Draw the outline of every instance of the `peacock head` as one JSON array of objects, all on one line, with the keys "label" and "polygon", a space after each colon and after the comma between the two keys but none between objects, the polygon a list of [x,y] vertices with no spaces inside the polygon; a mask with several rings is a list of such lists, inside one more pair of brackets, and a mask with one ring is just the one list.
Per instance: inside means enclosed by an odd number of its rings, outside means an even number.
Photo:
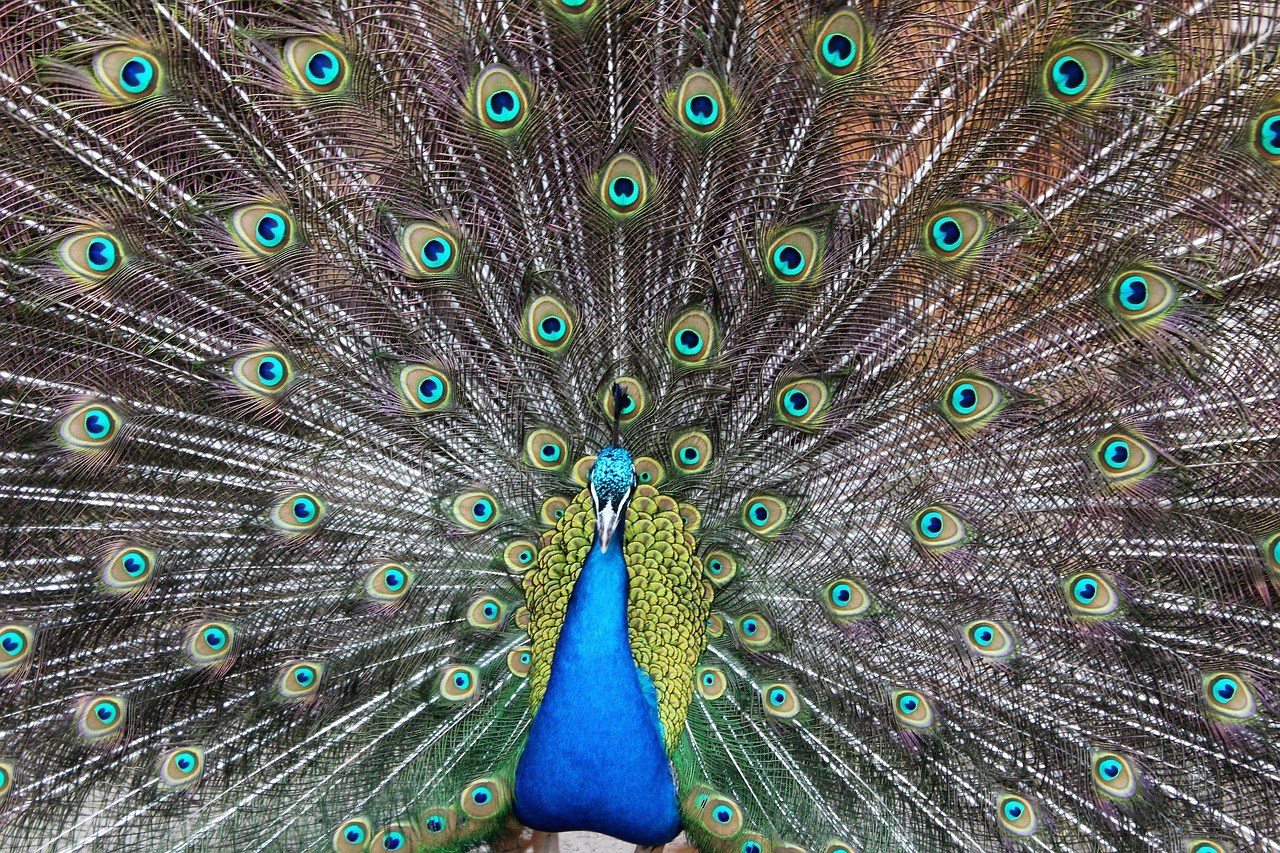
[{"label": "peacock head", "polygon": [[601,553],[607,551],[610,543],[625,516],[627,507],[636,486],[635,468],[630,453],[620,446],[610,445],[600,451],[590,475],[590,489],[596,516],[596,531]]}]

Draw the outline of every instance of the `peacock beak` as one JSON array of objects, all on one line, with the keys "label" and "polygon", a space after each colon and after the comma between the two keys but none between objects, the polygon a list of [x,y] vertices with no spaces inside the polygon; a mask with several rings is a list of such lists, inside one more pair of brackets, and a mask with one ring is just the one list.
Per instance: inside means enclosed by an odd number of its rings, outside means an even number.
[{"label": "peacock beak", "polygon": [[615,510],[611,503],[604,503],[597,511],[596,527],[601,553],[606,552],[621,520],[624,516]]}]

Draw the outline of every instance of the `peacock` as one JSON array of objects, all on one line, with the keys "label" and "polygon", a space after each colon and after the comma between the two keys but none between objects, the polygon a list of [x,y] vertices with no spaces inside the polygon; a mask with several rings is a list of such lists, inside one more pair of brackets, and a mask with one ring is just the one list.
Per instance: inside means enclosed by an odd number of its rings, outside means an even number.
[{"label": "peacock", "polygon": [[4,0],[0,12],[0,843],[4,851],[556,852],[561,832],[597,832],[651,853],[681,835],[699,853],[1280,853],[1280,4],[1257,0]]}]

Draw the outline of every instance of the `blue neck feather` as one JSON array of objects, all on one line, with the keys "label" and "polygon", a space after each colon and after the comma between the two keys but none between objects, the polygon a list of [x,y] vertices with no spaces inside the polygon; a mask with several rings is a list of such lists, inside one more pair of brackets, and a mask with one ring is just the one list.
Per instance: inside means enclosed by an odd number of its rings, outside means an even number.
[{"label": "blue neck feather", "polygon": [[656,692],[647,675],[637,669],[631,652],[627,626],[628,579],[619,532],[603,555],[594,541],[573,591],[554,655],[550,679],[517,768],[515,791],[515,814],[523,824],[545,831],[589,830],[603,833],[637,845],[656,846],[671,840],[680,829],[676,789],[657,713]]}]

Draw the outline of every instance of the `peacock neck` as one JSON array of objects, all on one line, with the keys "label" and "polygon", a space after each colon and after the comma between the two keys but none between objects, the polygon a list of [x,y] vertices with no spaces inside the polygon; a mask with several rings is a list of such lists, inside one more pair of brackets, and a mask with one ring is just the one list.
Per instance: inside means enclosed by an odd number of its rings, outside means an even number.
[{"label": "peacock neck", "polygon": [[623,554],[623,535],[616,535],[605,553],[594,540],[572,594],[553,657],[550,678],[517,769],[515,814],[525,824],[544,831],[588,830],[604,833],[638,845],[655,846],[671,840],[679,829],[675,784],[663,739],[652,681],[634,665],[628,632],[628,576]]}]

